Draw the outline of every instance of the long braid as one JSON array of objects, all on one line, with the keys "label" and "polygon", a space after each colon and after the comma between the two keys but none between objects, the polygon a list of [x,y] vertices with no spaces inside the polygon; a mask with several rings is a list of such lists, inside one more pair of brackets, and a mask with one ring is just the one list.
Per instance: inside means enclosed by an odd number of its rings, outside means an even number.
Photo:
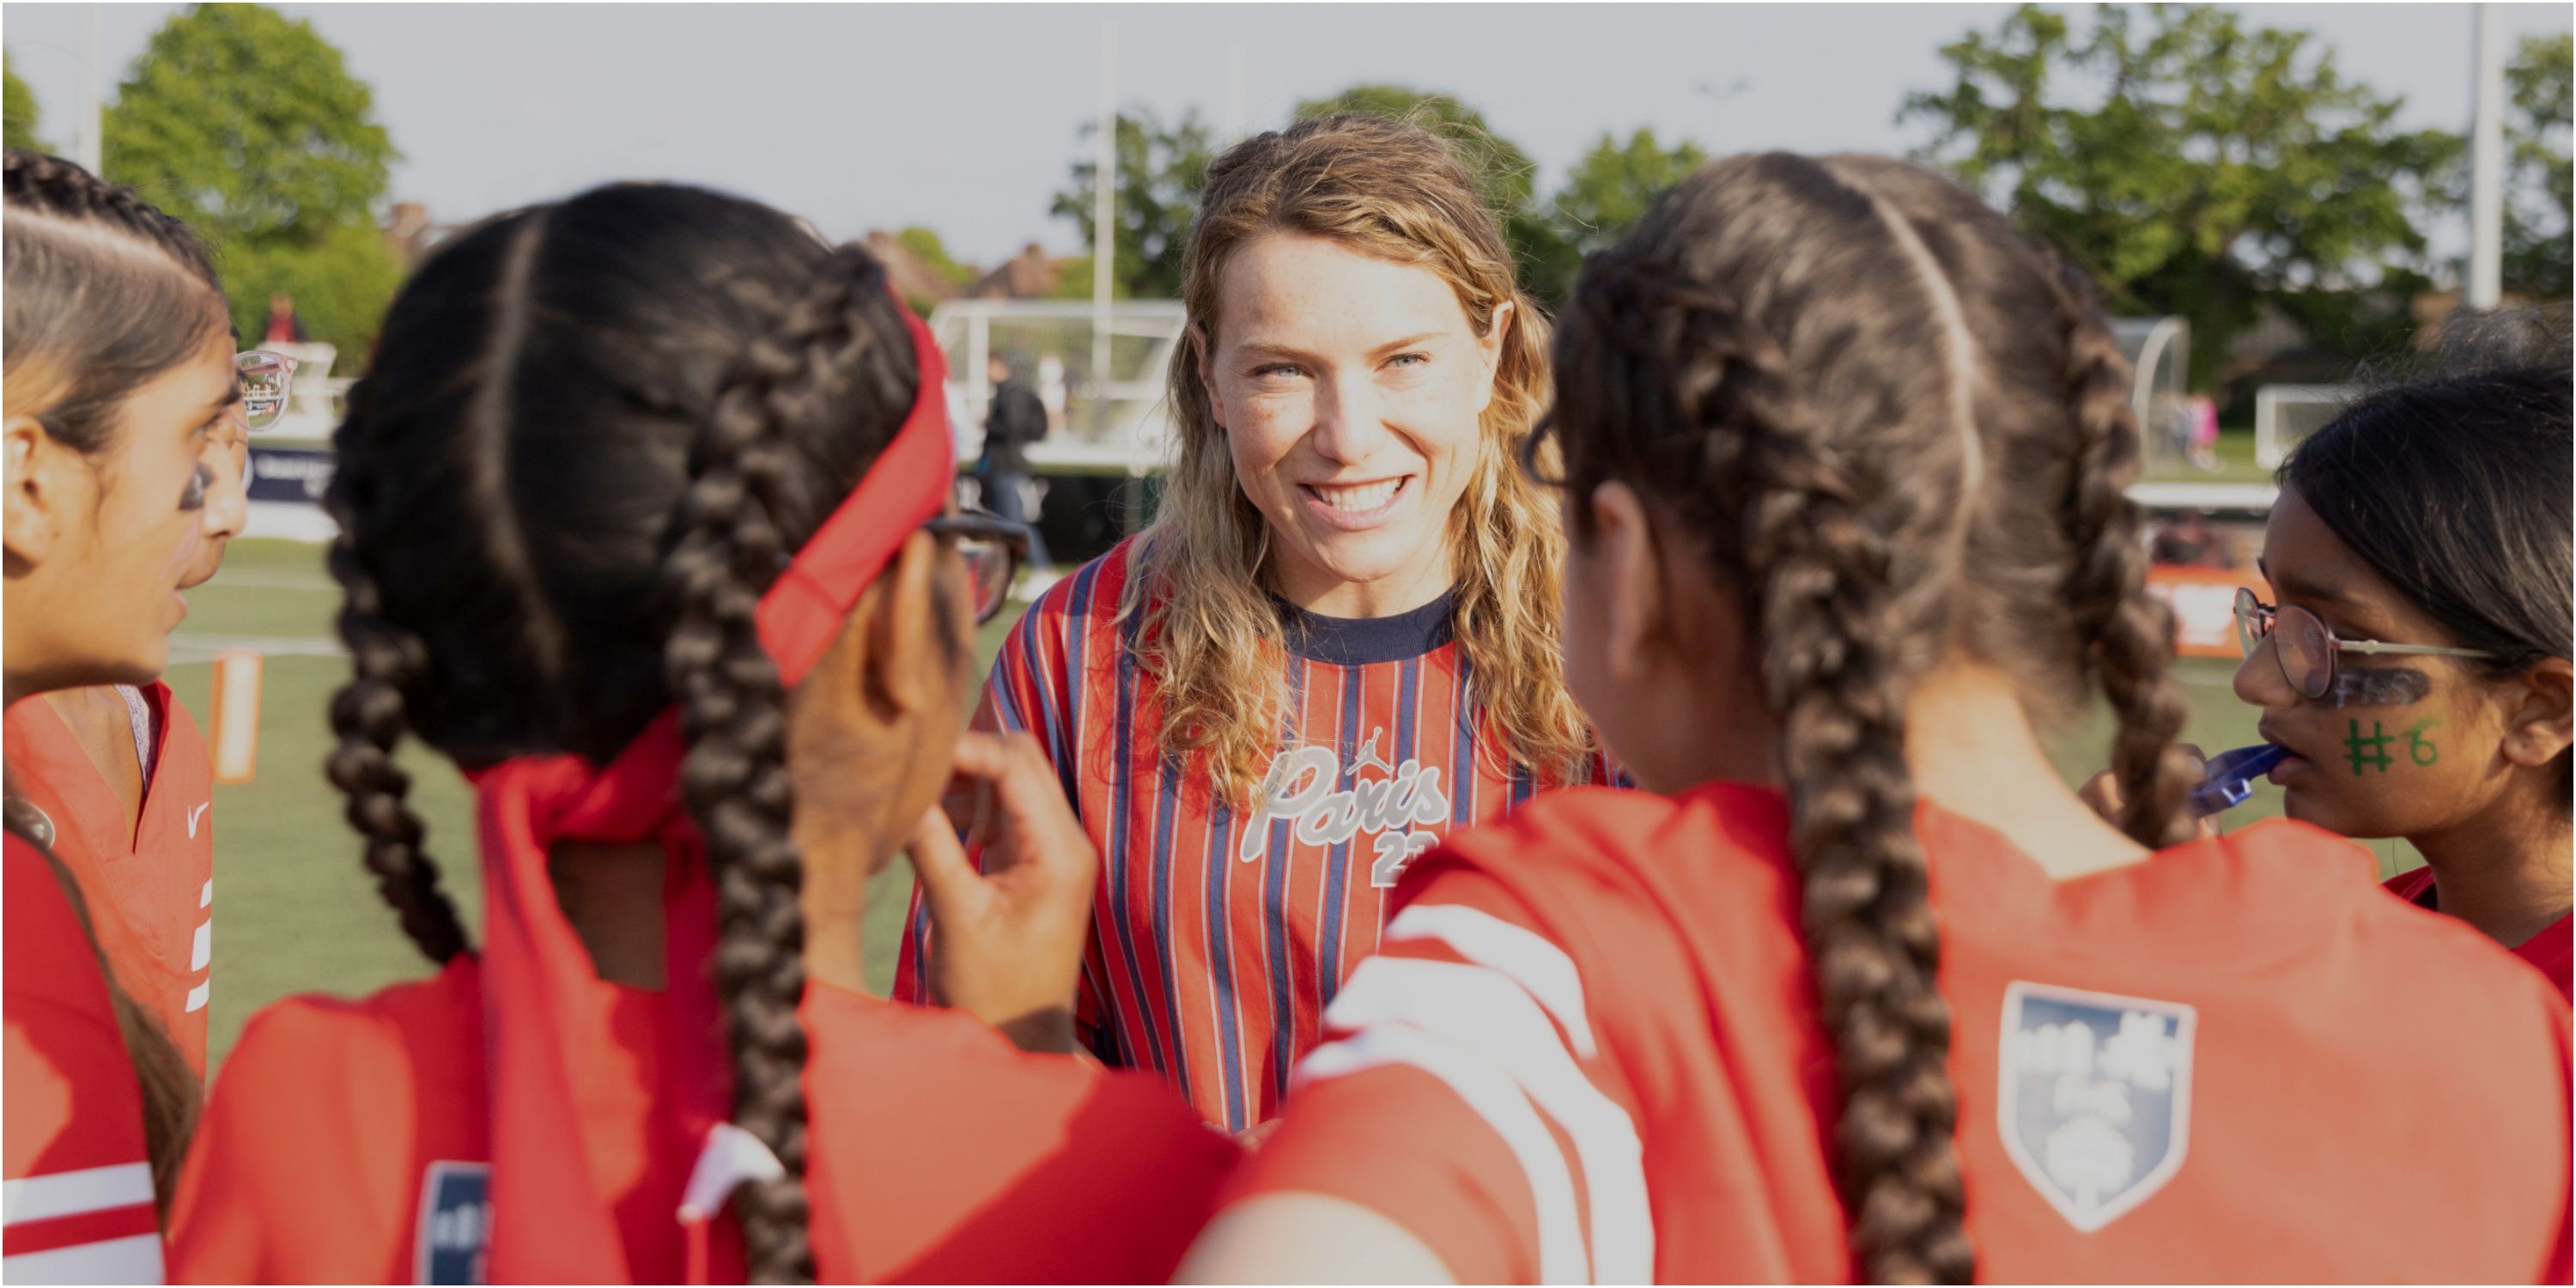
[{"label": "long braid", "polygon": [[2128,367],[2095,313],[2085,288],[2060,276],[2057,289],[2066,344],[2065,400],[2081,446],[2065,510],[2068,539],[2077,557],[2063,589],[2080,636],[2096,648],[2095,668],[2117,723],[2110,764],[2123,799],[2121,826],[2133,839],[2155,848],[2178,841],[2186,825],[2182,805],[2193,778],[2189,755],[2176,745],[2188,708],[2172,672],[2173,622],[2170,608],[2146,590],[2147,552],[2140,509],[2127,493],[2140,468],[2140,432],[2129,399]]},{"label": "long braid", "polygon": [[1846,469],[1786,373],[1776,344],[1750,336],[1729,381],[1739,416],[1761,427],[1745,444],[1743,470],[1754,497],[1745,511],[1745,558],[1759,574],[1765,694],[1782,721],[1782,760],[1790,787],[1791,847],[1801,867],[1803,922],[1825,1029],[1833,1037],[1844,1102],[1836,1134],[1856,1253],[1875,1282],[1969,1282],[1976,1266],[1964,1223],[1964,1193],[1953,1134],[1958,1100],[1947,1071],[1951,1034],[1949,1006],[1936,987],[1941,945],[1929,900],[1927,860],[1914,831],[1916,797],[1905,755],[1906,679],[1888,644],[1917,637],[1924,623],[1905,620],[1890,581],[1890,544],[1868,524]]},{"label": "long braid", "polygon": [[1660,440],[1696,445],[1699,486],[1671,488],[1684,508],[1734,520],[1715,534],[1712,554],[1738,573],[1748,612],[1759,624],[1765,697],[1782,724],[1781,751],[1791,809],[1790,846],[1802,876],[1802,921],[1824,1029],[1833,1042],[1843,1103],[1836,1132],[1837,1170],[1860,1268],[1875,1283],[1970,1282],[1976,1274],[1954,1131],[1959,1099],[1949,1077],[1950,1006],[1938,990],[1939,934],[1929,901],[1927,860],[1914,830],[1916,796],[1905,755],[1908,672],[1903,643],[1926,633],[1939,600],[1900,594],[1892,575],[1895,547],[1872,523],[1850,460],[1790,374],[1783,350],[1728,297],[1647,265],[1604,254],[1587,263],[1580,303],[1586,318],[1559,365],[1596,373],[1571,395],[1583,424],[1687,425],[1692,432]]},{"label": "long braid", "polygon": [[736,1196],[753,1282],[803,1282],[815,1276],[807,1188],[807,1106],[801,1082],[809,1047],[797,1013],[805,985],[801,857],[791,837],[794,797],[786,761],[784,693],[757,629],[758,601],[792,554],[786,528],[794,458],[781,429],[846,404],[838,394],[860,378],[882,340],[862,311],[884,299],[883,267],[855,247],[842,249],[770,333],[752,342],[733,362],[695,446],[665,579],[678,613],[665,652],[668,682],[679,703],[688,749],[681,774],[684,796],[704,838],[718,890],[721,939],[715,963],[734,1063],[734,1123],[765,1143],[785,1168],[782,1179],[747,1184]]},{"label": "long braid", "polygon": [[[352,677],[337,690],[330,704],[330,721],[339,741],[325,760],[327,777],[347,798],[345,817],[364,839],[364,864],[375,875],[379,896],[397,911],[404,932],[432,960],[443,965],[468,948],[468,940],[454,904],[438,886],[439,866],[421,849],[426,825],[407,805],[410,776],[396,763],[394,752],[406,731],[404,688],[420,678],[428,662],[422,640],[383,617],[380,591],[359,556],[355,527],[367,504],[368,481],[362,458],[345,457],[326,490],[325,507],[338,527],[327,562],[345,597],[336,625],[352,660]],[[371,399],[364,381],[352,390],[348,425],[363,425]],[[343,430],[343,443],[359,439]]]}]

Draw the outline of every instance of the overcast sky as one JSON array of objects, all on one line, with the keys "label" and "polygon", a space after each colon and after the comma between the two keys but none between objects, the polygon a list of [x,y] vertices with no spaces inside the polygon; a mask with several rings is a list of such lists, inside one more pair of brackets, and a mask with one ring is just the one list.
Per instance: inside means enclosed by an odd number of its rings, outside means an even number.
[{"label": "overcast sky", "polygon": [[[1757,147],[1902,151],[1924,135],[1893,120],[1904,92],[1946,84],[1936,47],[2009,12],[2002,4],[1665,6],[1463,5],[549,5],[279,4],[342,49],[400,150],[391,192],[449,223],[618,178],[686,179],[742,193],[809,217],[834,237],[917,222],[938,229],[961,258],[989,265],[1033,238],[1066,253],[1077,249],[1073,226],[1046,213],[1098,102],[1102,27],[1114,26],[1117,99],[1170,117],[1194,107],[1219,128],[1229,117],[1231,66],[1240,64],[1244,126],[1283,124],[1295,102],[1362,81],[1395,81],[1458,94],[1538,160],[1545,189],[1604,131],[1646,126],[1723,151]],[[2255,22],[2317,30],[2350,75],[2405,98],[2409,124],[2466,128],[2473,10],[2464,4],[2241,5]],[[75,145],[83,5],[8,3],[1,35],[40,103],[42,135],[67,152]],[[176,5],[102,5],[101,36],[112,85]],[[2567,4],[2498,5],[2507,36],[2571,29]]]}]

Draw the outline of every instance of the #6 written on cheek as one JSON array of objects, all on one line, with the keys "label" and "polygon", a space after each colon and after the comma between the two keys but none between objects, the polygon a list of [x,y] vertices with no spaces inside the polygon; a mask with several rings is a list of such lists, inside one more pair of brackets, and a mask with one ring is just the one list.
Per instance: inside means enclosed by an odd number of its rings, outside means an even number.
[{"label": "#6 written on cheek", "polygon": [[2360,668],[2345,666],[2339,668],[2328,690],[2321,699],[2324,704],[2335,708],[2401,706],[2422,701],[2430,693],[2430,682],[2422,672],[2406,667]]}]

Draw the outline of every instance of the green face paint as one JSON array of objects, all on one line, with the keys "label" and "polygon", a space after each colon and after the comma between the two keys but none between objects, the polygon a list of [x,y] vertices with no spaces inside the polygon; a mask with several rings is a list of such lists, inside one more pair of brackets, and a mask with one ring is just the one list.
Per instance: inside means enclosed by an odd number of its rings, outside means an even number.
[{"label": "green face paint", "polygon": [[2438,762],[2438,747],[2426,736],[2426,731],[2439,725],[2440,720],[2428,718],[2408,727],[2403,731],[2408,740],[2409,757],[2417,766],[2430,766]]},{"label": "green face paint", "polygon": [[2374,720],[2369,735],[2363,735],[2358,719],[2348,721],[2347,758],[2353,775],[2359,777],[2372,770],[2385,774],[2397,761],[2389,746],[2401,736],[2406,740],[2406,755],[2416,766],[2431,766],[2438,762],[2438,746],[2427,736],[2427,732],[2441,723],[2438,719],[2427,718],[2405,728],[2395,735],[2386,733],[2381,722]]},{"label": "green face paint", "polygon": [[2370,737],[2365,737],[2360,731],[2359,720],[2348,721],[2350,731],[2346,742],[2348,762],[2355,777],[2363,776],[2365,769],[2375,769],[2384,774],[2394,760],[2386,748],[2394,737],[2383,732],[2380,722],[2374,720]]}]

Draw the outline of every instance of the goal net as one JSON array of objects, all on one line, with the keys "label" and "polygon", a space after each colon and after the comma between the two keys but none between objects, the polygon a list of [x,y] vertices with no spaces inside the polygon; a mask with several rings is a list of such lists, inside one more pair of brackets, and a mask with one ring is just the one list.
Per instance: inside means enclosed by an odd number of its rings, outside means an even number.
[{"label": "goal net", "polygon": [[2277,468],[2300,439],[2327,424],[2361,393],[2355,385],[2268,384],[2257,388],[2255,399],[2256,463],[2266,469]]}]

